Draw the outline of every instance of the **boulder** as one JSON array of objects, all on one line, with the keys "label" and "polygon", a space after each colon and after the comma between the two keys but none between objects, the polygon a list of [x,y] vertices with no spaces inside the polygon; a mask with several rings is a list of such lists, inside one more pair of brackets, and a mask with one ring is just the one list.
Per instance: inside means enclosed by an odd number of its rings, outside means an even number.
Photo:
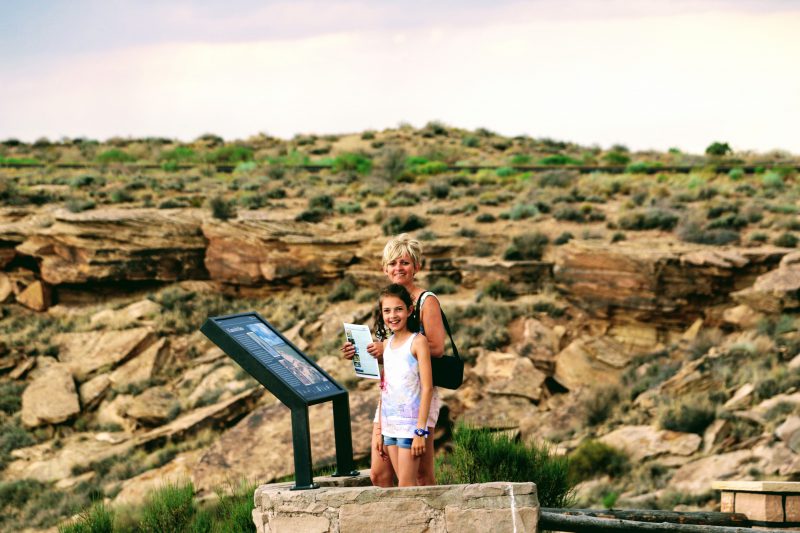
[{"label": "boulder", "polygon": [[584,336],[575,340],[570,344],[555,357],[555,372],[554,377],[558,383],[570,390],[576,389],[587,386],[591,387],[599,383],[608,384],[619,383],[620,372],[630,360],[621,345],[609,337],[588,337]]},{"label": "boulder", "polygon": [[723,321],[741,329],[747,329],[756,327],[760,321],[764,318],[764,314],[758,312],[746,305],[742,304],[737,306],[725,309],[723,313]]},{"label": "boulder", "polygon": [[505,353],[485,350],[481,350],[478,355],[474,366],[472,370],[475,375],[485,382],[503,381],[512,377],[517,361],[521,359],[520,355],[509,353]]},{"label": "boulder", "polygon": [[758,277],[752,286],[731,294],[738,303],[747,305],[753,309],[764,313],[773,314],[779,313],[786,309],[795,309],[800,307],[800,263],[796,262],[797,253],[795,251],[786,261],[782,261],[777,269],[772,270]]},{"label": "boulder", "polygon": [[711,452],[715,447],[723,442],[730,434],[732,427],[730,421],[723,419],[716,419],[708,426],[704,432],[703,439],[703,451],[707,453]]},{"label": "boulder", "polygon": [[155,441],[159,442],[167,440],[174,442],[194,434],[203,429],[211,427],[219,429],[228,427],[232,422],[238,420],[245,414],[251,411],[263,394],[264,390],[261,386],[251,388],[229,399],[182,414],[177,418],[168,423],[142,434],[137,435],[135,439],[137,446],[143,446]]},{"label": "boulder", "polygon": [[717,376],[710,371],[708,367],[708,356],[704,356],[693,361],[689,361],[684,363],[677,373],[662,383],[659,388],[660,392],[676,397],[687,395],[692,395],[706,392],[710,390],[720,390],[723,385],[719,380]]},{"label": "boulder", "polygon": [[622,426],[603,436],[599,440],[610,446],[617,448],[626,452],[633,462],[638,462],[644,459],[665,455],[689,456],[696,452],[700,447],[702,440],[700,436],[692,433],[684,433],[667,430],[660,430],[647,425],[638,426]]},{"label": "boulder", "polygon": [[100,281],[147,280],[171,281],[185,279],[203,279],[207,277],[203,262],[206,244],[200,229],[200,211],[188,210],[130,209],[111,208],[72,213],[62,208],[54,214],[54,223],[49,227],[35,229],[17,249],[19,253],[35,257],[40,261],[42,279],[51,284],[73,283],[78,284]]},{"label": "boulder", "polygon": [[41,281],[37,280],[26,287],[16,298],[17,302],[35,311],[45,311],[52,304],[51,296],[51,292],[48,286]]},{"label": "boulder", "polygon": [[[267,482],[292,473],[294,469],[293,461],[290,410],[281,404],[275,404],[259,407],[226,432],[210,446],[198,462],[192,468],[192,479],[197,489],[207,491],[230,480],[251,479]],[[375,391],[352,391],[349,396],[354,458],[369,457],[370,450],[372,421],[378,397]],[[311,451],[315,467],[335,463],[335,452],[332,415],[329,403],[309,407],[309,417],[311,432]]]},{"label": "boulder", "polygon": [[794,415],[790,415],[775,431],[775,435],[785,443],[793,452],[800,454],[800,416]]},{"label": "boulder", "polygon": [[511,375],[505,379],[495,380],[489,383],[486,389],[490,394],[497,395],[521,396],[537,403],[542,397],[542,388],[547,377],[544,373],[535,368],[534,364],[527,358],[516,357]]},{"label": "boulder", "polygon": [[145,318],[151,317],[160,313],[162,309],[160,305],[153,301],[148,299],[144,299],[133,303],[121,309],[116,310],[112,309],[105,309],[94,314],[90,319],[91,326],[103,326],[114,329],[124,329]]},{"label": "boulder", "polygon": [[343,232],[329,226],[282,220],[245,219],[228,221],[206,220],[201,228],[208,243],[205,258],[205,265],[212,279],[223,282],[247,285],[256,285],[268,282],[288,282],[304,285],[320,284],[341,278],[349,264],[355,261],[364,241],[370,239],[372,235],[363,231],[355,232]]},{"label": "boulder", "polygon": [[225,364],[217,368],[203,378],[195,389],[189,396],[187,400],[189,405],[194,407],[200,404],[206,405],[230,398],[234,393],[242,390],[247,387],[248,381],[242,379],[238,379],[237,376],[241,370],[239,366],[234,364]]},{"label": "boulder", "polygon": [[747,473],[750,469],[759,466],[754,461],[753,453],[749,450],[739,450],[733,452],[705,457],[688,463],[677,469],[668,483],[668,488],[674,491],[691,494],[704,494],[711,490],[711,481],[722,480],[746,480],[751,478]]},{"label": "boulder", "polygon": [[0,304],[4,303],[9,300],[13,292],[12,284],[7,274],[0,272]]},{"label": "boulder", "polygon": [[92,407],[101,400],[104,394],[111,387],[111,381],[107,372],[96,376],[83,384],[79,388],[79,395],[81,404],[85,410]]},{"label": "boulder", "polygon": [[164,423],[173,418],[176,411],[180,406],[175,395],[170,391],[163,387],[151,387],[132,399],[125,412],[127,416],[146,426],[156,426]]},{"label": "boulder", "polygon": [[749,404],[752,399],[755,388],[751,383],[747,383],[739,388],[730,399],[729,399],[724,403],[723,407],[727,409],[739,409],[744,407]]},{"label": "boulder", "polygon": [[502,396],[490,395],[481,400],[477,404],[462,415],[462,420],[466,423],[475,427],[479,427],[495,429],[512,429],[520,427],[521,420],[536,411],[536,405],[527,398],[519,396]]},{"label": "boulder", "polygon": [[704,308],[714,304],[724,302],[730,293],[749,286],[755,277],[775,267],[787,250],[775,248],[710,249],[704,246],[663,240],[623,241],[610,247],[604,242],[574,240],[559,248],[554,274],[556,285],[566,297],[595,317],[610,319],[614,322],[633,322],[656,325],[671,330],[682,329],[703,315]]},{"label": "boulder", "polygon": [[80,413],[79,399],[73,378],[67,366],[59,363],[54,363],[46,367],[39,369],[22,394],[21,420],[25,426],[30,428],[48,424],[58,424],[66,421]]},{"label": "boulder", "polygon": [[97,410],[95,417],[95,421],[98,425],[118,427],[128,432],[134,431],[137,425],[134,421],[126,416],[127,409],[132,403],[133,396],[126,394],[119,394],[112,399],[102,401]]},{"label": "boulder", "polygon": [[167,338],[161,338],[125,363],[114,370],[109,377],[110,383],[117,388],[122,388],[129,385],[146,381],[152,378],[162,369],[167,365],[170,359],[170,346]]},{"label": "boulder", "polygon": [[140,352],[150,345],[154,339],[154,332],[148,328],[134,328],[120,331],[102,331],[67,333],[58,334],[53,337],[53,342],[59,346],[59,359],[66,364],[77,380],[83,381],[99,369],[106,367],[113,367]]},{"label": "boulder", "polygon": [[122,482],[120,491],[114,499],[114,505],[137,505],[142,503],[150,492],[169,484],[180,484],[191,480],[192,468],[205,450],[194,450],[177,455],[174,459],[160,467],[149,470]]},{"label": "boulder", "polygon": [[53,482],[72,477],[73,470],[79,467],[87,467],[90,463],[98,461],[114,456],[128,454],[131,449],[131,441],[113,444],[97,439],[93,433],[78,433],[60,439],[60,444],[57,448],[52,442],[47,442],[30,447],[14,450],[11,454],[14,460],[10,462],[4,473],[7,479],[33,479],[44,482]]}]

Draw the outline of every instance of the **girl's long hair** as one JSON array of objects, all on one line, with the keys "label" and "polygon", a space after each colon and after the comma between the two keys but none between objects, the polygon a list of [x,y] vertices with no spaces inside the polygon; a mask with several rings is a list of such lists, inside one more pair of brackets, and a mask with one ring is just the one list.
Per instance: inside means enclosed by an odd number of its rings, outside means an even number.
[{"label": "girl's long hair", "polygon": [[[379,339],[384,340],[388,337],[382,315],[382,302],[385,296],[393,296],[399,298],[409,310],[414,304],[410,294],[406,288],[399,284],[390,284],[380,292],[378,305],[374,314],[374,328]],[[414,333],[419,331],[419,319],[417,313],[410,313],[407,322],[407,328]]]}]

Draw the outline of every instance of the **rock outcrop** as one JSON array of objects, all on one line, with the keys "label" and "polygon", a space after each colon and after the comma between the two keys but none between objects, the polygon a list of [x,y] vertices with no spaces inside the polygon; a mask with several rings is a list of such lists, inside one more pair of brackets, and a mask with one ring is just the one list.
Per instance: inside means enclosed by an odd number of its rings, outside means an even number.
[{"label": "rock outcrop", "polygon": [[737,292],[732,295],[735,300],[750,307],[754,310],[772,314],[779,313],[785,310],[797,310],[800,306],[800,252],[792,252],[784,257],[777,269],[768,272],[758,277],[752,286]]},{"label": "rock outcrop", "polygon": [[66,210],[55,212],[53,225],[28,235],[25,241],[17,247],[17,253],[35,257],[41,262],[41,278],[50,284],[145,280],[172,281],[186,279],[206,279],[207,275],[203,265],[206,243],[201,231],[200,213],[187,210],[141,209],[106,209],[72,213]]},{"label": "rock outcrop", "polygon": [[31,428],[47,424],[58,424],[66,421],[78,414],[80,410],[79,398],[72,375],[66,365],[54,362],[45,367],[37,369],[35,376],[22,394],[22,409],[21,418],[24,425]]},{"label": "rock outcrop", "polygon": [[81,382],[98,370],[107,367],[112,367],[121,363],[143,350],[151,344],[155,338],[154,332],[148,328],[134,328],[120,331],[105,331],[65,333],[54,336],[53,342],[59,346],[59,360],[65,363],[75,377]]}]

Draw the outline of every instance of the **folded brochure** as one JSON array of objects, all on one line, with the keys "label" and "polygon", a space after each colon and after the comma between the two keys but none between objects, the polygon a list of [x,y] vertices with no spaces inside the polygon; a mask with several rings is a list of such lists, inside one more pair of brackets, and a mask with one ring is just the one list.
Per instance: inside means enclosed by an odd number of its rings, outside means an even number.
[{"label": "folded brochure", "polygon": [[371,379],[380,379],[380,374],[378,360],[367,352],[367,345],[373,342],[371,333],[369,327],[365,325],[357,324],[344,323],[345,334],[348,342],[352,343],[355,347],[355,354],[352,360],[355,372],[359,377]]}]

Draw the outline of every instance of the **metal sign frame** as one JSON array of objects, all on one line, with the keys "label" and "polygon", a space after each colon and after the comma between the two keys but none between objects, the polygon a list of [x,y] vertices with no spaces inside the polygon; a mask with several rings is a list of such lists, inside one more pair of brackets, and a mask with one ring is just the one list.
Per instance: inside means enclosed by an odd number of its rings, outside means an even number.
[{"label": "metal sign frame", "polygon": [[[290,341],[276,328],[256,312],[247,312],[208,318],[199,331],[204,334],[279,400],[291,410],[292,431],[295,474],[295,485],[292,490],[314,489],[319,487],[313,481],[308,406],[331,401],[333,409],[334,431],[336,454],[336,471],[332,476],[350,476],[359,475],[354,466],[350,420],[349,397],[348,391]],[[242,336],[230,333],[236,328],[235,334],[243,331],[238,324],[245,320],[250,324],[262,324],[273,334],[302,358],[302,362],[310,366],[329,382],[328,391],[315,394],[304,394],[295,388],[285,379],[280,377],[263,361],[264,355],[260,358],[241,343]]]}]

